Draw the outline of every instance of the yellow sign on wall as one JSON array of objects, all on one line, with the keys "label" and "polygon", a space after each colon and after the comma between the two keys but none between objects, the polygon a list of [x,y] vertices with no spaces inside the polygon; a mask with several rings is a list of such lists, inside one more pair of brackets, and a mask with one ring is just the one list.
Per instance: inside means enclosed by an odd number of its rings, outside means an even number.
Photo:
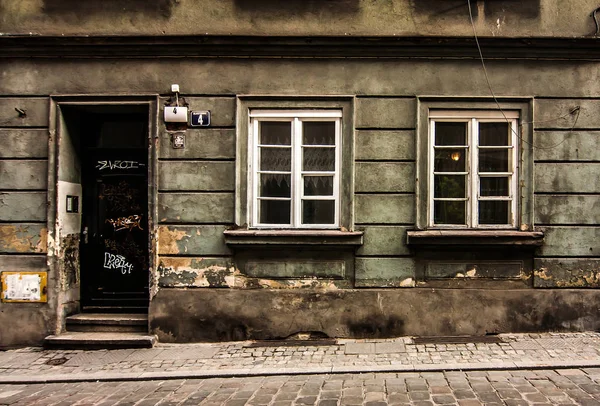
[{"label": "yellow sign on wall", "polygon": [[47,302],[47,272],[9,272],[5,271],[1,273],[1,302],[13,302],[28,303]]}]

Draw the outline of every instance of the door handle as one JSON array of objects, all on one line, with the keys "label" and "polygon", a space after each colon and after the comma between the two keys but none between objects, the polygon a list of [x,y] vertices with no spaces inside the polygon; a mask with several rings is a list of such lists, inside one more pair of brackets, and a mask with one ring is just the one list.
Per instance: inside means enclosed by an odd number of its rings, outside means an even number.
[{"label": "door handle", "polygon": [[88,228],[89,227],[85,226],[82,232],[83,238],[83,240],[84,244],[88,244]]}]

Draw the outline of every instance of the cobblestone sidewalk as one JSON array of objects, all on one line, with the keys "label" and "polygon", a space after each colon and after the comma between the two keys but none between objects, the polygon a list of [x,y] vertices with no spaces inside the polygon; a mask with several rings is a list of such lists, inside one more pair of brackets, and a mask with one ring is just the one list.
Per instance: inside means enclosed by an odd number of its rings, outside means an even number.
[{"label": "cobblestone sidewalk", "polygon": [[29,348],[0,352],[0,383],[93,381],[98,380],[129,380],[278,375],[369,372],[400,372],[480,370],[511,370],[539,368],[567,368],[600,367],[600,333],[588,332],[567,334],[506,334],[497,336],[497,342],[433,343],[418,343],[414,338],[346,340],[331,342],[296,342],[278,343],[235,342],[200,344],[159,344],[151,349],[102,350],[92,351],[43,350],[39,348]]}]

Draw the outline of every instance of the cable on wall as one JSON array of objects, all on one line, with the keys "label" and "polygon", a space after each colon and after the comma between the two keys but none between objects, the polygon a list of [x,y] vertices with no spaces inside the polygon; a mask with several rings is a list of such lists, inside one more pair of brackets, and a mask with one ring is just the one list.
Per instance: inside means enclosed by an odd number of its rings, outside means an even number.
[{"label": "cable on wall", "polygon": [[[501,113],[507,122],[508,124],[509,121],[504,112],[496,96],[490,81],[476,29],[471,6],[471,0],[466,0],[468,8],[470,20],[476,45],[478,50],[479,56],[486,81],[488,88],[493,99]],[[581,106],[576,106],[567,113],[555,119],[540,121],[523,122],[518,125],[521,127],[526,124],[538,124],[544,122],[554,122],[575,114],[576,114],[573,124],[564,139],[555,145],[548,147],[541,147],[533,144],[524,139],[513,129],[512,130],[521,141],[538,149],[552,149],[557,147],[566,142],[576,125],[580,115],[581,110]],[[596,17],[596,12],[600,11],[600,7],[593,12],[594,19],[597,27],[599,27]]]}]

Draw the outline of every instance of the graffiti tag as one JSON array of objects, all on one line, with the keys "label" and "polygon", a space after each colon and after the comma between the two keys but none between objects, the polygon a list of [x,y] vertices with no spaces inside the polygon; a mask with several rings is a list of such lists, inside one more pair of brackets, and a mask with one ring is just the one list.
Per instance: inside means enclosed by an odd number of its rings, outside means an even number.
[{"label": "graffiti tag", "polygon": [[114,169],[124,169],[122,170],[131,169],[136,169],[140,167],[144,167],[146,165],[137,161],[123,160],[117,160],[113,161],[109,160],[98,160],[96,168],[101,171],[105,169],[113,170]]},{"label": "graffiti tag", "polygon": [[136,262],[139,264],[141,269],[147,269],[147,259],[145,253],[145,251],[140,248],[136,242],[130,239],[125,239],[127,240],[117,242],[117,241],[110,239],[104,239],[104,244],[106,248],[113,252],[120,254],[129,258],[135,258]]},{"label": "graffiti tag", "polygon": [[110,208],[114,211],[136,211],[140,209],[140,204],[136,201],[140,191],[136,189],[132,189],[127,181],[122,181],[118,184],[104,184],[102,192],[98,195],[99,199],[105,199],[108,203]]},{"label": "graffiti tag", "polygon": [[110,223],[113,227],[115,231],[119,231],[127,229],[130,231],[136,227],[143,231],[143,229],[141,226],[142,215],[132,215],[127,217],[120,217],[116,219],[106,219],[105,222]]},{"label": "graffiti tag", "polygon": [[124,256],[112,254],[112,253],[105,252],[104,268],[109,269],[119,269],[122,274],[130,274],[133,267],[133,265],[128,262]]}]

